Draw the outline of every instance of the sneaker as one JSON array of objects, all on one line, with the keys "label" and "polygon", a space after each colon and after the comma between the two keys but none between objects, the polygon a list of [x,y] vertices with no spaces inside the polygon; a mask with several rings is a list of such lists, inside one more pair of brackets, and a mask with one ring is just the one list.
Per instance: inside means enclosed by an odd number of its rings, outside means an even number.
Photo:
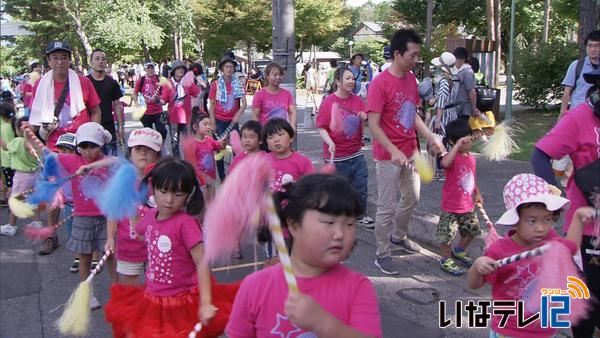
[{"label": "sneaker", "polygon": [[75,258],[69,270],[70,272],[75,273],[79,272],[79,259],[77,258]]},{"label": "sneaker", "polygon": [[93,295],[91,296],[90,305],[90,309],[93,310],[100,309],[101,307],[101,305],[97,298]]},{"label": "sneaker", "polygon": [[0,233],[1,235],[10,236],[15,236],[17,232],[17,226],[13,226],[9,224],[5,224],[5,225],[0,226]]},{"label": "sneaker", "polygon": [[50,237],[45,239],[40,248],[38,252],[39,255],[48,255],[52,253],[58,246],[58,237],[54,236],[55,237]]},{"label": "sneaker", "polygon": [[390,235],[390,242],[395,245],[400,247],[405,251],[409,253],[419,253],[422,249],[422,247],[413,241],[406,237],[403,239],[398,241],[394,240]]},{"label": "sneaker", "polygon": [[443,258],[439,260],[439,261],[441,269],[450,274],[457,276],[464,274],[465,270],[456,265],[456,263],[453,258],[449,258],[443,259]]},{"label": "sneaker", "polygon": [[[97,259],[93,259],[91,265],[91,271],[92,271],[96,268],[98,264],[98,260]],[[100,270],[98,272],[99,274],[102,270],[102,269],[101,267]]]},{"label": "sneaker", "polygon": [[473,263],[473,260],[468,254],[465,250],[463,250],[459,252],[454,248],[452,250],[452,256],[459,260],[468,267],[471,267]]},{"label": "sneaker", "polygon": [[388,257],[377,258],[374,263],[379,268],[382,273],[389,275],[398,275],[400,272],[396,264],[391,256],[386,256]]},{"label": "sneaker", "polygon": [[358,219],[357,222],[359,224],[364,227],[368,229],[374,229],[375,227],[374,225],[375,221],[374,219],[367,215],[364,215],[364,216]]}]

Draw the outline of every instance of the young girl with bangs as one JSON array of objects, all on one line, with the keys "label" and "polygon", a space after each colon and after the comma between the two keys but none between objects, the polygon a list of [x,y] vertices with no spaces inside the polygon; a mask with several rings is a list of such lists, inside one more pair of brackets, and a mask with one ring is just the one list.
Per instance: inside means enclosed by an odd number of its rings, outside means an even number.
[{"label": "young girl with bangs", "polygon": [[283,226],[288,229],[292,236],[291,262],[298,286],[299,293],[289,292],[281,263],[251,274],[243,281],[235,301],[226,333],[231,338],[248,337],[295,336],[342,337],[382,337],[377,299],[372,283],[364,276],[340,264],[351,252],[355,238],[356,218],[362,211],[359,197],[347,180],[338,176],[322,174],[312,174],[286,186],[286,190],[275,194],[278,213]]},{"label": "young girl with bangs", "polygon": [[194,169],[188,162],[172,158],[165,158],[158,163],[142,181],[150,183],[154,193],[156,207],[145,214],[135,227],[136,232],[144,238],[147,248],[146,284],[142,286],[122,285],[114,285],[111,289],[111,298],[106,307],[106,319],[112,326],[114,337],[186,337],[199,319],[204,325],[201,332],[201,337],[216,337],[221,335],[225,326],[238,285],[219,285],[212,279],[208,264],[203,260],[204,252],[203,237],[201,227],[193,216],[201,213],[204,207],[204,202]]}]

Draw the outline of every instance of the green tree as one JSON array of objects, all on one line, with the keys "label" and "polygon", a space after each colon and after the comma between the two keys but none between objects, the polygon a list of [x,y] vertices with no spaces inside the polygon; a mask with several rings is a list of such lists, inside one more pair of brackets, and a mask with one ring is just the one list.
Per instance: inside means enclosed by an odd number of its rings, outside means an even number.
[{"label": "green tree", "polygon": [[333,35],[337,35],[351,25],[351,18],[348,13],[342,0],[332,0],[328,1],[316,0],[297,0],[295,3],[295,22],[296,44],[296,51],[298,55],[309,48],[313,45],[319,46],[323,46],[326,41],[330,40]]}]

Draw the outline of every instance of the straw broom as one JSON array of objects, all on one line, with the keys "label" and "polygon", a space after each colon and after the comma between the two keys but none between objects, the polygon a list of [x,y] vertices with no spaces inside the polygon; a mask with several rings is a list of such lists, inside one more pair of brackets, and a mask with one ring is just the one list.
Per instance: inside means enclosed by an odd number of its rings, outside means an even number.
[{"label": "straw broom", "polygon": [[59,331],[64,335],[81,336],[86,335],[89,329],[90,315],[91,310],[90,305],[91,298],[93,291],[92,279],[99,272],[111,253],[110,249],[103,256],[94,270],[93,270],[85,281],[80,282],[78,286],[67,301],[65,309],[63,313],[57,322]]}]

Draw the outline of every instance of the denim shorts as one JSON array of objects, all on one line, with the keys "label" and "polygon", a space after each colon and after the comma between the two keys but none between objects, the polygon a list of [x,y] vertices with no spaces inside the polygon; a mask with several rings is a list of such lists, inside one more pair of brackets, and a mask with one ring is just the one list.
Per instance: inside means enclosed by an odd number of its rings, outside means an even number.
[{"label": "denim shorts", "polygon": [[103,253],[107,236],[107,224],[105,216],[75,216],[73,220],[72,232],[67,244],[67,249],[80,254],[92,254],[95,250]]}]

